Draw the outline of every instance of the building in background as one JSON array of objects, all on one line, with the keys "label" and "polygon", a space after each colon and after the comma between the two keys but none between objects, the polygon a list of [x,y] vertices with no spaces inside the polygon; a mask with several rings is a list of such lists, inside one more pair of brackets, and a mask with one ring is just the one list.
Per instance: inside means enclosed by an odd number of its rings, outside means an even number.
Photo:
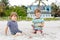
[{"label": "building in background", "polygon": [[[44,5],[40,6],[40,9],[42,13],[41,17],[46,18],[50,18],[51,16],[51,6],[47,5],[48,6],[42,6]],[[35,17],[34,12],[34,10],[39,6],[35,5],[31,5],[33,6],[28,6],[27,9],[27,17],[34,18]]]}]

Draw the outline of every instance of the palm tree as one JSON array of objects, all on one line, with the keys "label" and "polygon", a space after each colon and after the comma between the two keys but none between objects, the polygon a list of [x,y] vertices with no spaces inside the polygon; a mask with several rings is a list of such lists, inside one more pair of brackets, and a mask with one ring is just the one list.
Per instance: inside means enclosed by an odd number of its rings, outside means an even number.
[{"label": "palm tree", "polygon": [[8,0],[1,0],[0,3],[0,16],[2,17],[4,14],[4,12],[7,8],[8,4]]},{"label": "palm tree", "polygon": [[[34,5],[32,4],[35,3],[38,1],[38,7],[40,7],[40,3],[43,3],[46,7],[46,4],[42,1],[44,0],[35,0],[35,2],[34,2],[30,5]],[[49,0],[45,0],[47,1]]]},{"label": "palm tree", "polygon": [[7,6],[9,2],[7,1],[9,0],[2,0],[0,1],[6,5],[4,6]]},{"label": "palm tree", "polygon": [[59,9],[59,5],[58,7],[55,3],[52,3],[51,6],[52,12],[52,16],[57,16],[58,14],[58,10],[60,13]]},{"label": "palm tree", "polygon": [[4,10],[5,6],[4,8],[5,4],[1,2],[0,3],[0,15],[1,17],[4,11]]}]

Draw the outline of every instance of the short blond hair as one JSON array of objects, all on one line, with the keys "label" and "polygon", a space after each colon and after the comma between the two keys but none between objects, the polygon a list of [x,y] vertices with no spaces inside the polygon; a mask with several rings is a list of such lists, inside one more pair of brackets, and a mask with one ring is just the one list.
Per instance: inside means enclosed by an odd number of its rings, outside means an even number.
[{"label": "short blond hair", "polygon": [[12,16],[15,15],[17,18],[18,16],[16,12],[11,12],[10,17],[9,16],[10,20]]},{"label": "short blond hair", "polygon": [[39,9],[35,9],[34,14],[38,13],[42,13],[41,12]]},{"label": "short blond hair", "polygon": [[18,16],[16,12],[11,12],[10,17],[10,19],[13,15]]}]

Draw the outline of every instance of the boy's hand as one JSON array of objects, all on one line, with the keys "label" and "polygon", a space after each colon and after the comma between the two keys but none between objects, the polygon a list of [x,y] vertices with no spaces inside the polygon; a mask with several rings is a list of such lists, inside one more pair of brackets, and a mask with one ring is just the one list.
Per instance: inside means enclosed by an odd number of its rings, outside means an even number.
[{"label": "boy's hand", "polygon": [[38,23],[39,28],[41,26],[42,27],[44,26],[40,23]]},{"label": "boy's hand", "polygon": [[38,23],[38,26],[41,26],[41,23]]},{"label": "boy's hand", "polygon": [[7,36],[7,33],[4,34]]},{"label": "boy's hand", "polygon": [[44,22],[42,23],[38,23],[38,26],[44,27]]}]

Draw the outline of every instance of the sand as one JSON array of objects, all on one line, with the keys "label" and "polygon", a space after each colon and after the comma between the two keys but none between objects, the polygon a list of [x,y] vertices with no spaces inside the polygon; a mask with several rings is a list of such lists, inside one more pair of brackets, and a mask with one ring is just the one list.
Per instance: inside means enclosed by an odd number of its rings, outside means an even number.
[{"label": "sand", "polygon": [[[14,37],[11,35],[9,29],[8,31],[8,35],[5,35],[4,32],[4,28],[6,27],[7,23],[7,21],[0,21],[0,40],[60,40],[60,21],[45,21],[45,26],[43,28],[44,36],[43,36],[39,34],[32,34],[33,30],[31,26],[32,22],[30,21],[18,21],[18,23],[19,29],[23,31],[26,35]],[[29,38],[29,36],[32,36],[32,38]]]}]

